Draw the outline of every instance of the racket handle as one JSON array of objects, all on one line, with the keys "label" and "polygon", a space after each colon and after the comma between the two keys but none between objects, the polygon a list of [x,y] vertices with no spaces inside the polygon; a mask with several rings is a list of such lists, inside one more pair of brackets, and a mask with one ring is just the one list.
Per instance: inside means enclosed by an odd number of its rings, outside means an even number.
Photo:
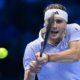
[{"label": "racket handle", "polygon": [[43,49],[40,51],[40,57],[42,57]]},{"label": "racket handle", "polygon": [[42,53],[40,53],[40,57],[42,57]]}]

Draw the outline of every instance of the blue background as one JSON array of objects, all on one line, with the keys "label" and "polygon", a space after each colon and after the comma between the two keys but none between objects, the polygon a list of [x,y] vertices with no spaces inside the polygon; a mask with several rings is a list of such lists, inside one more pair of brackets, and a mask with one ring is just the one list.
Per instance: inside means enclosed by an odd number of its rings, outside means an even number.
[{"label": "blue background", "polygon": [[23,57],[25,48],[28,43],[33,40],[37,38],[38,37],[38,33],[41,27],[43,27],[43,13],[44,15],[43,11],[46,6],[53,3],[59,3],[65,6],[66,7],[69,14],[69,23],[73,23],[75,22],[79,24],[80,24],[80,9],[79,11],[80,6],[80,2],[77,0],[0,0],[0,47],[3,47],[7,48],[8,52],[8,57],[2,60],[0,58],[0,80],[23,80],[23,59],[22,61]]}]

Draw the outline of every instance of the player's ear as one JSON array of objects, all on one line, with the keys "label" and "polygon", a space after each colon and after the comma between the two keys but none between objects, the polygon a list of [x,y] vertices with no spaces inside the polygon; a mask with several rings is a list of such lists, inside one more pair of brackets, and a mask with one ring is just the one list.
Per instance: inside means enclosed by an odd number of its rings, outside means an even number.
[{"label": "player's ear", "polygon": [[43,33],[43,35],[46,31],[46,27],[45,27],[41,29],[41,33]]},{"label": "player's ear", "polygon": [[48,20],[44,20],[44,25],[42,26],[47,27],[48,25]]}]

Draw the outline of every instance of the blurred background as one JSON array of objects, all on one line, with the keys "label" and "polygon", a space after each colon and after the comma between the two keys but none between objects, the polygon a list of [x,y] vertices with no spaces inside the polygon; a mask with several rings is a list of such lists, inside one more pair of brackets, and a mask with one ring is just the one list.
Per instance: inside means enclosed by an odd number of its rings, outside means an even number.
[{"label": "blurred background", "polygon": [[65,6],[66,7],[69,14],[69,23],[75,23],[73,22],[80,24],[80,9],[79,11],[80,6],[80,2],[77,0],[0,0],[0,47],[4,47],[8,50],[9,54],[8,52],[8,57],[4,59],[0,59],[0,80],[23,80],[23,71],[24,73],[23,66],[23,57],[25,48],[28,43],[33,40],[37,38],[38,37],[38,33],[41,27],[42,28],[43,26],[43,18],[44,14],[43,11],[46,6],[53,3],[59,3]]}]

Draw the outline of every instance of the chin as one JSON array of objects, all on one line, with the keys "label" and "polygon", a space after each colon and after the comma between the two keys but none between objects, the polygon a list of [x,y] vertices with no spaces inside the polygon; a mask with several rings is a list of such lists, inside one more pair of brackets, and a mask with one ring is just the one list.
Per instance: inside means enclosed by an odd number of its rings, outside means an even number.
[{"label": "chin", "polygon": [[60,38],[60,35],[54,35],[56,36],[51,36],[52,41],[53,40],[57,40],[56,39]]}]

